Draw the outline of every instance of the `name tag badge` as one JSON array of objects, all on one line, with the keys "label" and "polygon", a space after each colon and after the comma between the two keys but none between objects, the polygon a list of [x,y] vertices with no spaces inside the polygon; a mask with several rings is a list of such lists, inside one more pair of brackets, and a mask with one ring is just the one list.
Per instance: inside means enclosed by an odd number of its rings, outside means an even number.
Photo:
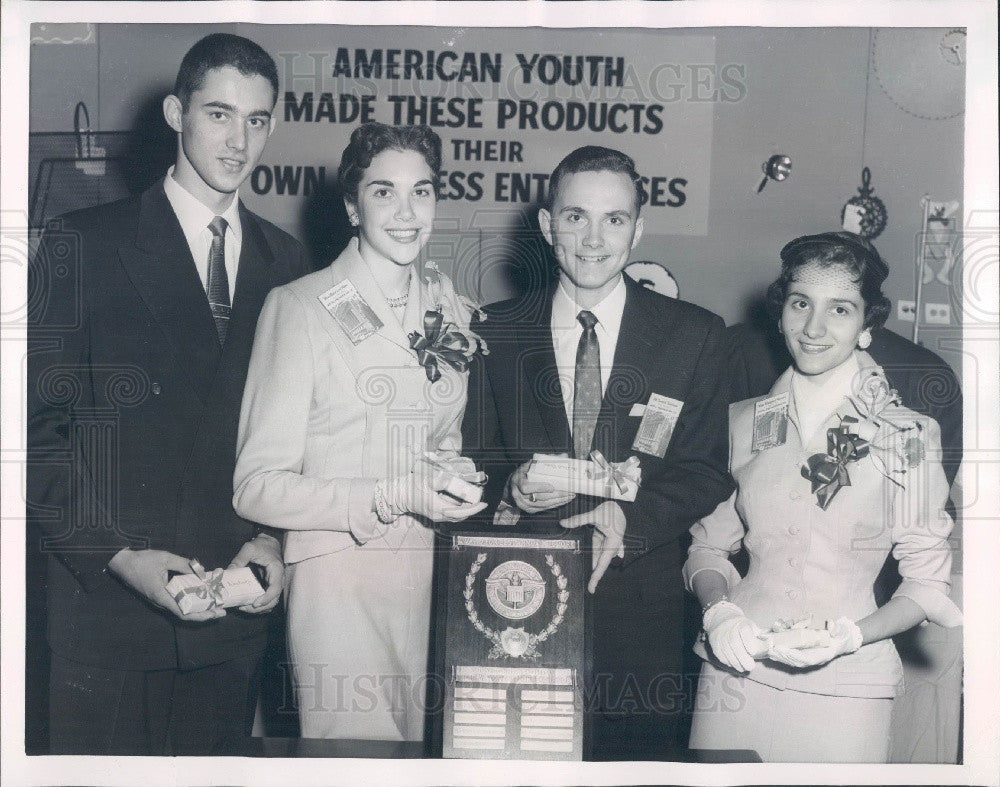
[{"label": "name tag badge", "polygon": [[663,458],[675,428],[684,402],[653,393],[645,407],[632,450]]},{"label": "name tag badge", "polygon": [[382,322],[363,298],[351,281],[346,279],[318,296],[321,303],[356,346],[375,333],[383,326]]},{"label": "name tag badge", "polygon": [[789,392],[759,400],[755,405],[754,410],[753,431],[751,451],[755,453],[785,444],[787,438],[788,424]]}]

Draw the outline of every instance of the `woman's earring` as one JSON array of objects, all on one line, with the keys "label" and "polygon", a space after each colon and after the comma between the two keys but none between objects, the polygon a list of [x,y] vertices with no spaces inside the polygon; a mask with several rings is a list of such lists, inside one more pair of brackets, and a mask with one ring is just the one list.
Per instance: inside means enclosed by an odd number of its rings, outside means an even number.
[{"label": "woman's earring", "polygon": [[349,218],[351,225],[355,227],[359,225],[359,218],[357,214],[350,214]]},{"label": "woman's earring", "polygon": [[871,345],[872,338],[869,330],[865,329],[859,336],[858,341],[858,347],[863,350],[867,349]]}]

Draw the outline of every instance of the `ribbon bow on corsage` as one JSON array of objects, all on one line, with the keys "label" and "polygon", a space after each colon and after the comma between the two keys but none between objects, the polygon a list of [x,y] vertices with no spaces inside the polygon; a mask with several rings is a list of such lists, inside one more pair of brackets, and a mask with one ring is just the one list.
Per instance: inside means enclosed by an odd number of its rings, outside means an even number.
[{"label": "ribbon bow on corsage", "polygon": [[614,463],[608,462],[601,452],[595,449],[590,454],[589,458],[597,466],[595,470],[589,470],[588,474],[593,480],[603,481],[609,497],[615,486],[619,494],[623,493],[627,484],[632,483],[639,486],[641,478],[641,470],[639,458],[634,455],[624,462]]},{"label": "ribbon bow on corsage", "polygon": [[481,350],[481,339],[471,331],[463,331],[450,322],[445,325],[443,313],[438,309],[425,311],[423,320],[424,334],[414,330],[409,334],[410,346],[416,353],[419,363],[424,366],[428,379],[433,383],[442,377],[438,362],[443,361],[457,371],[463,372],[467,370],[476,353]]},{"label": "ribbon bow on corsage", "polygon": [[851,486],[847,465],[868,455],[870,446],[867,441],[849,431],[849,426],[858,422],[854,417],[843,416],[839,427],[827,429],[827,453],[811,455],[801,472],[803,477],[811,481],[811,490],[817,497],[817,504],[825,511],[841,487]]}]

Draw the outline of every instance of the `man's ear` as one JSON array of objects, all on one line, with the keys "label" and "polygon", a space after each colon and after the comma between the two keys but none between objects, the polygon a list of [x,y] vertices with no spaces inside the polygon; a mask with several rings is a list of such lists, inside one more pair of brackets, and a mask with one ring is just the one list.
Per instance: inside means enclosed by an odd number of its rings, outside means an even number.
[{"label": "man's ear", "polygon": [[635,233],[631,244],[630,249],[634,250],[642,238],[644,227],[644,219],[641,217],[637,219],[635,227]]},{"label": "man's ear", "polygon": [[554,241],[551,228],[551,215],[547,209],[541,208],[538,212],[538,221],[541,232],[549,245],[554,246]]},{"label": "man's ear", "polygon": [[275,129],[276,125],[276,117],[272,115],[269,120],[269,127],[268,138],[272,135]]},{"label": "man's ear", "polygon": [[163,103],[163,114],[167,123],[176,133],[182,133],[183,123],[182,119],[183,113],[183,106],[180,100],[177,96],[171,94],[165,97]]}]

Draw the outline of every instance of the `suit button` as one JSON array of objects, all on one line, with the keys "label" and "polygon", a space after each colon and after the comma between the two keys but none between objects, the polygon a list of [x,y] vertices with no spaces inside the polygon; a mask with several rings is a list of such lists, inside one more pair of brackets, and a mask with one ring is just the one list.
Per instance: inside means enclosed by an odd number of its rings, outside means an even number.
[{"label": "suit button", "polygon": [[799,592],[794,589],[787,589],[786,594],[789,598],[794,600],[798,597],[798,593]]},{"label": "suit button", "polygon": [[792,524],[788,529],[788,532],[792,535],[797,535],[800,531],[800,527],[796,525]]},{"label": "suit button", "polygon": [[162,390],[160,383],[153,383],[151,386],[151,390],[154,395],[159,395]]},{"label": "suit button", "polygon": [[797,490],[792,490],[789,494],[789,498],[792,500],[797,500],[800,498],[800,494]]},{"label": "suit button", "polygon": [[800,562],[797,557],[791,557],[788,561],[789,565],[794,568],[799,566]]}]

